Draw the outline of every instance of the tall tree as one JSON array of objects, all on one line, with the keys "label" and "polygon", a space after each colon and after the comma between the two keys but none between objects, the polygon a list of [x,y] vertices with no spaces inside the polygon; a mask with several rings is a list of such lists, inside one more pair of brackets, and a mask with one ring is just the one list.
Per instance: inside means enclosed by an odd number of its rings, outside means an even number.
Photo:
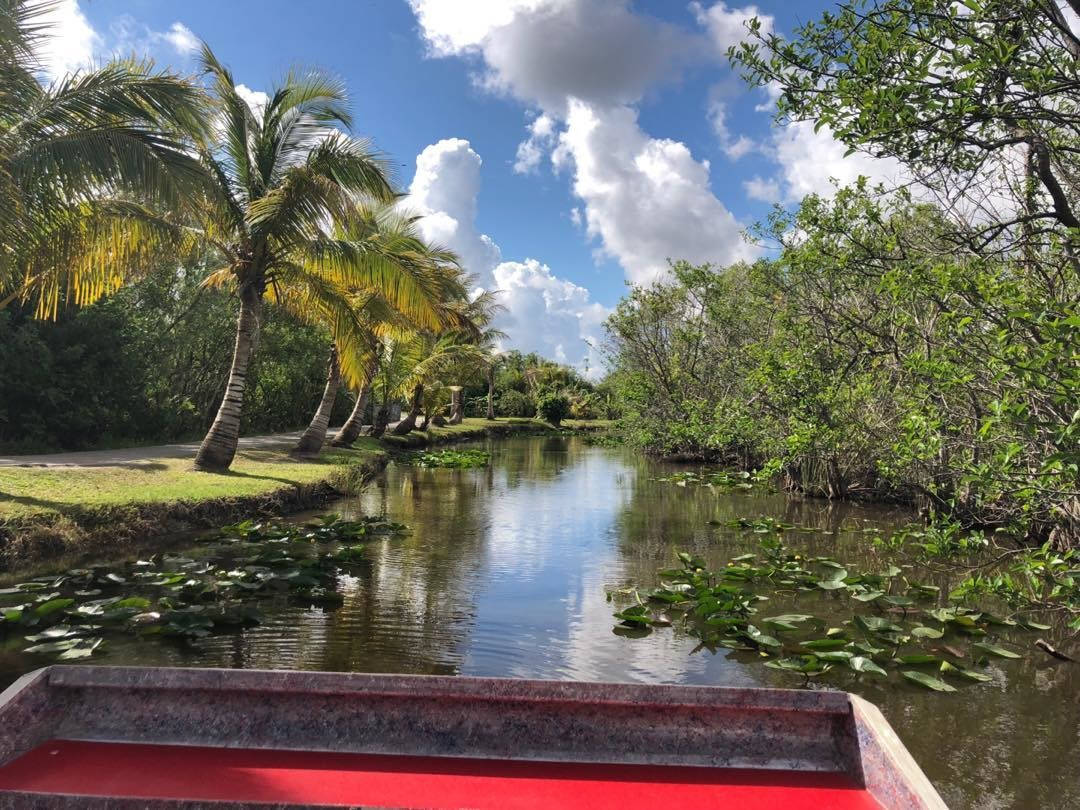
[{"label": "tall tree", "polygon": [[253,109],[239,91],[230,71],[204,45],[200,58],[216,108],[215,148],[202,150],[201,157],[216,186],[201,212],[200,230],[220,251],[226,263],[208,278],[210,284],[231,285],[239,300],[235,347],[225,394],[218,413],[197,454],[195,467],[204,470],[228,469],[236,452],[248,367],[255,345],[265,297],[285,302],[291,307],[317,313],[326,322],[344,323],[353,317],[347,290],[365,286],[379,289],[399,310],[423,319],[425,306],[422,290],[412,276],[403,272],[378,239],[354,238],[335,232],[335,226],[349,219],[360,201],[393,201],[395,194],[387,166],[366,140],[355,138],[334,127],[351,128],[352,120],[346,105],[346,91],[341,82],[319,71],[291,72],[260,109]]}]

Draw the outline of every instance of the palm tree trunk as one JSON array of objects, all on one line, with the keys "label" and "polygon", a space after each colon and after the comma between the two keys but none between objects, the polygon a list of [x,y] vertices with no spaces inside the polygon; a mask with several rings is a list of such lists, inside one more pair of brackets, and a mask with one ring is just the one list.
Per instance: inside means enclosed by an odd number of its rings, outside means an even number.
[{"label": "palm tree trunk", "polygon": [[340,369],[336,344],[332,342],[328,362],[328,368],[327,379],[322,398],[315,415],[294,449],[294,453],[306,455],[315,455],[320,452],[325,441],[331,415],[340,385]]},{"label": "palm tree trunk", "polygon": [[405,435],[415,429],[416,422],[421,410],[424,387],[423,384],[419,384],[414,387],[408,415],[398,423],[392,431],[393,435]]},{"label": "palm tree trunk", "polygon": [[206,471],[223,471],[229,468],[236,454],[247,374],[258,333],[262,310],[262,293],[255,285],[245,284],[240,291],[240,305],[234,351],[225,394],[214,421],[200,447],[194,463],[195,469]]},{"label": "palm tree trunk", "polygon": [[495,420],[494,401],[494,368],[490,365],[486,370],[488,387],[487,404],[487,414],[486,418],[489,420]]},{"label": "palm tree trunk", "polygon": [[367,371],[366,380],[361,388],[352,411],[344,425],[331,442],[332,446],[346,447],[351,446],[359,436],[363,428],[363,421],[371,395],[374,379],[378,369],[378,359],[374,358]]}]

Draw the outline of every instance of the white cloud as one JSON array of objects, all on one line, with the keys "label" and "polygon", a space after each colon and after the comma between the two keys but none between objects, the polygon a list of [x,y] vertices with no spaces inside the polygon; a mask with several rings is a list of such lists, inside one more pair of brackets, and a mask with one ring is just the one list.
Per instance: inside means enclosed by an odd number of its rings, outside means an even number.
[{"label": "white cloud", "polygon": [[772,138],[773,156],[780,165],[780,178],[784,183],[784,198],[795,203],[811,192],[828,197],[835,192],[834,179],[842,186],[852,183],[860,176],[865,176],[876,182],[895,184],[903,181],[903,173],[900,165],[896,160],[875,158],[859,151],[845,157],[848,148],[833,137],[829,127],[822,127],[815,133],[813,121],[800,121],[788,124],[776,130]]},{"label": "white cloud", "polygon": [[602,324],[611,311],[596,302],[591,302],[589,290],[570,281],[555,277],[548,266],[528,257],[524,262],[502,262],[494,270],[496,287],[501,291],[499,300],[508,309],[500,318],[500,327],[511,336],[511,346],[525,352],[534,351],[544,356],[588,370],[591,375],[601,372],[600,357],[597,351],[602,335]]},{"label": "white cloud", "polygon": [[198,49],[200,44],[199,38],[186,26],[182,23],[178,22],[174,22],[170,27],[168,31],[163,34],[164,39],[169,42],[177,53],[184,54],[190,53]]},{"label": "white cloud", "polygon": [[43,68],[49,79],[57,79],[90,65],[104,44],[101,36],[93,28],[80,8],[77,0],[60,0],[43,17],[43,22],[49,26],[49,36],[43,41],[39,53]]},{"label": "white cloud", "polygon": [[[649,281],[665,271],[667,258],[724,263],[754,253],[742,238],[740,225],[710,190],[708,161],[697,161],[681,141],[652,138],[640,128],[634,106],[654,86],[674,76],[689,62],[717,61],[717,37],[729,13],[743,19],[755,9],[728,11],[724,5],[693,7],[707,34],[663,22],[635,12],[629,0],[519,0],[463,4],[445,0],[409,0],[433,54],[443,56],[455,55],[482,60],[481,85],[491,91],[508,94],[542,111],[517,151],[514,169],[522,174],[535,171],[548,152],[556,169],[572,167],[574,193],[584,202],[581,218],[587,235],[600,241],[600,253],[615,258],[633,281]],[[723,145],[732,157],[738,158],[755,146],[749,139],[730,137]]]},{"label": "white cloud", "polygon": [[544,155],[554,142],[555,138],[555,120],[547,114],[541,114],[534,119],[528,128],[529,137],[518,145],[515,162],[513,167],[515,172],[522,174],[534,173]]},{"label": "white cloud", "polygon": [[252,89],[241,83],[235,86],[236,93],[246,102],[256,116],[260,116],[262,112],[269,100],[269,95],[265,92]]},{"label": "white cloud", "polygon": [[746,193],[749,198],[769,203],[775,203],[781,200],[781,190],[778,182],[774,180],[766,180],[758,176],[754,176],[750,181],[744,181],[743,186]]},{"label": "white cloud", "polygon": [[561,166],[574,165],[574,191],[585,203],[586,233],[601,240],[603,253],[617,259],[633,282],[650,283],[665,272],[668,258],[724,264],[753,257],[757,251],[741,237],[742,227],[709,189],[709,162],[695,160],[686,146],[675,140],[651,138],[639,128],[636,111],[624,106],[601,110],[576,100],[570,104],[566,128],[553,157]]},{"label": "white cloud", "polygon": [[59,0],[43,17],[43,22],[49,26],[49,33],[39,50],[42,67],[47,77],[54,80],[92,65],[113,55],[121,56],[154,54],[164,45],[179,55],[188,55],[198,47],[199,40],[189,28],[179,21],[173,23],[167,31],[156,31],[127,14],[122,14],[111,21],[108,27],[108,36],[104,36],[92,26],[80,7],[78,0]]},{"label": "white cloud", "polygon": [[597,103],[632,103],[658,81],[676,75],[680,66],[705,54],[706,43],[692,32],[631,11],[629,0],[482,0],[465,4],[452,0],[409,0],[433,53],[440,56],[480,54],[486,69],[477,79],[486,89],[509,94],[552,112],[563,112],[569,97]]},{"label": "white cloud", "polygon": [[730,8],[723,2],[718,2],[707,9],[701,2],[691,2],[690,8],[698,23],[706,29],[713,43],[721,54],[726,54],[728,48],[748,38],[747,22],[755,17],[759,19],[761,33],[766,34],[773,32],[774,19],[771,15],[763,14],[753,5],[742,8]]},{"label": "white cloud", "polygon": [[525,351],[534,351],[593,373],[601,371],[599,363],[586,341],[597,345],[608,310],[590,299],[589,290],[554,275],[548,266],[533,258],[522,261],[502,261],[501,249],[490,237],[477,231],[476,218],[482,160],[465,139],[446,139],[426,147],[417,158],[415,174],[403,206],[424,216],[418,224],[426,240],[444,245],[458,253],[466,270],[475,274],[481,287],[501,290],[500,301],[506,308],[495,324],[509,335],[508,345]]},{"label": "white cloud", "polygon": [[493,271],[501,259],[501,251],[491,238],[478,232],[476,226],[477,197],[479,192],[482,160],[465,139],[445,139],[426,147],[416,158],[416,172],[403,205],[424,216],[419,225],[426,240],[446,246],[458,253],[466,269],[477,276],[481,287],[490,288],[494,283]]},{"label": "white cloud", "polygon": [[744,135],[734,136],[730,132],[726,122],[727,110],[726,103],[720,99],[714,98],[709,103],[707,116],[711,126],[726,155],[733,160],[739,159],[757,148],[757,144],[750,138]]}]

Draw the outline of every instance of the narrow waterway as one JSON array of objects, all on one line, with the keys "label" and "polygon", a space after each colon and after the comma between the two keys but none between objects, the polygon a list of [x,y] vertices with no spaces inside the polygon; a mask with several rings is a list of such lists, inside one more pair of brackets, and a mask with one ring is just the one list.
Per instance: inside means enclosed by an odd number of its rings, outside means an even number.
[{"label": "narrow waterway", "polygon": [[[764,516],[821,530],[795,534],[790,543],[870,571],[897,562],[869,542],[870,530],[888,531],[910,519],[901,509],[792,500],[778,494],[732,493],[656,480],[676,469],[640,458],[625,449],[588,446],[580,438],[533,437],[491,441],[492,464],[479,470],[424,469],[394,463],[360,497],[335,505],[342,515],[379,514],[409,525],[409,534],[370,541],[361,564],[337,583],[345,602],[332,608],[279,605],[257,626],[180,644],[159,638],[117,639],[91,661],[104,664],[180,665],[452,674],[589,680],[799,687],[802,676],[764,667],[748,653],[697,651],[697,640],[675,628],[658,629],[642,639],[617,634],[607,591],[631,583],[653,585],[657,570],[674,565],[677,551],[697,553],[715,565],[757,547],[760,536],[724,525],[732,519]],[[830,672],[814,685],[855,690],[879,706],[952,808],[1080,807],[1080,665],[1053,661],[1033,648],[1034,633],[1015,639],[1033,652],[1018,660],[994,660],[986,671],[993,679],[941,695],[898,680],[857,679],[848,670]],[[839,597],[825,592],[775,597],[768,611],[838,614]],[[0,649],[0,681],[49,662],[8,639]],[[920,581],[948,586],[945,574],[913,570]]]}]

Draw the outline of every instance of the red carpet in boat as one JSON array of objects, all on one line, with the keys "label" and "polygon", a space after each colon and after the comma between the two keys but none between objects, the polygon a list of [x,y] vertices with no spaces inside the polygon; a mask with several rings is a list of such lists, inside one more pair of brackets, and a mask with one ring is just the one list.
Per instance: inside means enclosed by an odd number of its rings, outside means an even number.
[{"label": "red carpet in boat", "polygon": [[60,741],[46,743],[0,769],[0,790],[103,796],[294,803],[300,805],[355,805],[437,809],[534,810],[541,808],[625,809],[631,807],[735,808],[742,810],[819,810],[880,810],[878,803],[840,774],[563,763],[536,763],[464,759]]}]

